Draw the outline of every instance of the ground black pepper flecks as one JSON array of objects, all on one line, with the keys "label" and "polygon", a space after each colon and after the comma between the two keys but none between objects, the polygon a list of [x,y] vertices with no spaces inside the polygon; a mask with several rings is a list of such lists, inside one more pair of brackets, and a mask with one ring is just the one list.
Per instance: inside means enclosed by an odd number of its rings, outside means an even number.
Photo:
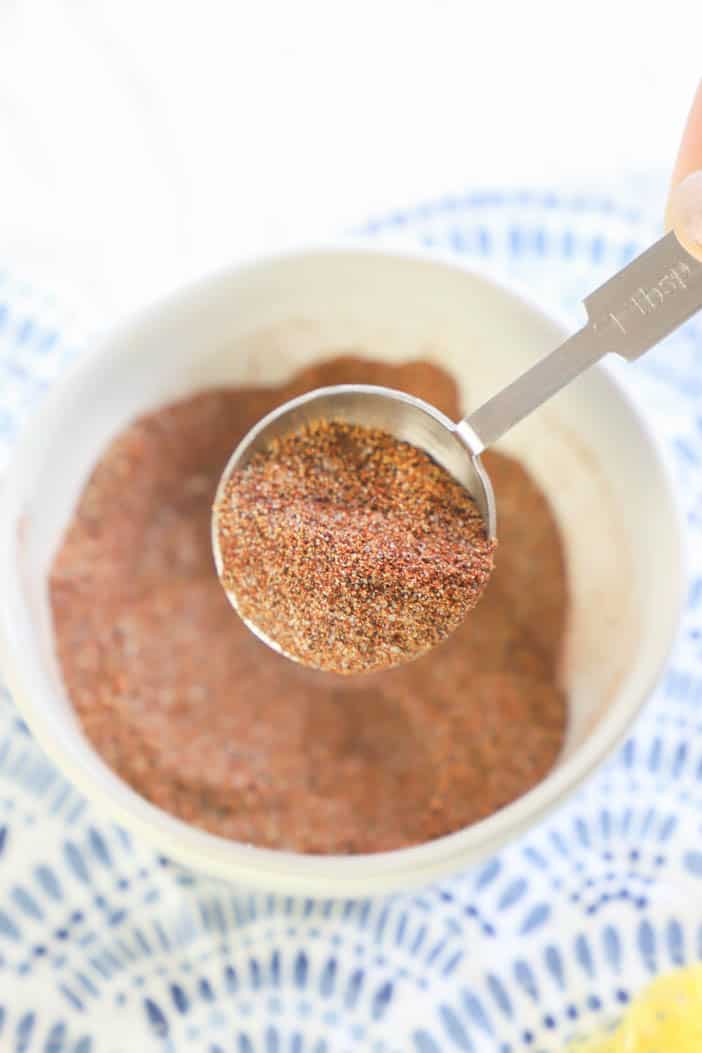
[{"label": "ground black pepper flecks", "polygon": [[534,786],[551,769],[563,742],[567,708],[559,673],[568,602],[566,572],[558,529],[545,497],[517,461],[490,451],[483,456],[496,492],[500,519],[499,559],[478,607],[445,642],[415,661],[384,672],[345,678],[308,669],[277,655],[255,638],[233,611],[214,572],[210,534],[211,506],[220,476],[235,445],[258,419],[283,401],[318,387],[340,383],[374,383],[403,390],[431,403],[453,419],[461,414],[457,387],[447,372],[423,360],[395,365],[338,355],[301,372],[282,388],[213,389],[156,410],[133,422],[107,447],[85,487],[52,568],[50,590],[57,653],[67,691],[86,735],[106,762],[139,793],[168,812],[220,836],[267,847],[313,853],[375,852],[419,843],[454,831],[498,810]]},{"label": "ground black pepper flecks", "polygon": [[425,653],[453,632],[481,597],[492,571],[494,541],[488,540],[480,512],[467,491],[426,453],[384,431],[335,420],[319,420],[276,440],[229,476],[216,512],[223,587],[235,597],[239,612],[290,656],[311,667],[343,675],[387,669]]}]

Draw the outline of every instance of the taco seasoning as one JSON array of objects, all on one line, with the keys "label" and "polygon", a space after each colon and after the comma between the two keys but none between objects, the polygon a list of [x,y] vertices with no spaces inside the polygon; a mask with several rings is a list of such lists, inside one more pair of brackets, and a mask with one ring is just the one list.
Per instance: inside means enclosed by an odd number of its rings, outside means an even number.
[{"label": "taco seasoning", "polygon": [[217,514],[222,585],[235,600],[239,613],[287,655],[311,667],[343,675],[387,669],[425,653],[454,631],[483,593],[493,568],[494,541],[488,540],[479,508],[464,487],[422,450],[379,429],[364,427],[337,420],[320,420],[273,441],[227,479]]},{"label": "taco seasoning", "polygon": [[381,672],[348,677],[312,670],[278,655],[258,640],[233,612],[213,568],[210,529],[212,501],[230,453],[253,424],[281,402],[319,387],[342,383],[373,383],[404,390],[458,419],[461,409],[457,386],[445,371],[422,360],[396,365],[338,355],[299,373],[282,387],[211,389],[153,411],[129,424],[106,448],[80,496],[51,570],[50,593],[56,651],[66,690],[87,738],[108,765],[146,799],[181,819],[220,836],[271,848],[311,853],[364,853],[401,848],[456,831],[502,808],[543,779],[556,760],[563,741],[568,704],[560,684],[560,665],[568,608],[568,585],[559,530],[544,495],[517,461],[491,450],[484,455],[500,507],[500,555],[479,605],[444,642],[415,661]]}]

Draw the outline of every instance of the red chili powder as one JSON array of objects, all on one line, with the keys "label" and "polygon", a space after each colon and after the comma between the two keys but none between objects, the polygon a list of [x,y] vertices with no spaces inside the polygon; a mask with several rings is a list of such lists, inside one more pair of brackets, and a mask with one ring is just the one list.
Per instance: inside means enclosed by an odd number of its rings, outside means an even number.
[{"label": "red chili powder", "polygon": [[306,669],[274,653],[253,636],[230,607],[213,568],[210,537],[211,506],[218,480],[233,448],[253,424],[280,402],[320,386],[342,383],[374,383],[404,390],[433,404],[456,419],[460,412],[456,385],[444,371],[423,361],[394,366],[349,357],[335,358],[303,372],[282,388],[211,390],[158,410],[134,422],[108,446],[84,489],[53,567],[50,585],[57,652],[66,686],[86,735],[106,762],[142,795],[173,814],[221,836],[271,847],[313,853],[374,852],[414,844],[457,830],[503,807],[539,782],[554,764],[564,736],[566,701],[558,680],[567,606],[567,584],[561,543],[554,518],[543,495],[518,462],[492,452],[484,457],[496,490],[500,517],[499,561],[477,609],[440,645],[416,661],[385,672],[347,678]]}]

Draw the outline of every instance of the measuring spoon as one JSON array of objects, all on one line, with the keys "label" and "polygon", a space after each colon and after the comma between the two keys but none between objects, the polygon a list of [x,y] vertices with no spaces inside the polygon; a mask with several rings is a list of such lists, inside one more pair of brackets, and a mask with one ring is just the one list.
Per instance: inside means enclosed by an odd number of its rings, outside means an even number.
[{"label": "measuring spoon", "polygon": [[[425,451],[465,487],[481,511],[489,538],[497,536],[497,515],[493,487],[479,455],[533,411],[609,352],[633,362],[702,308],[702,263],[687,252],[671,231],[584,299],[588,320],[586,325],[468,416],[455,423],[429,403],[393,389],[368,385],[343,385],[321,388],[286,402],[258,422],[236,447],[223,473],[215,499],[212,523],[212,542],[218,575],[223,575],[217,512],[223,499],[226,482],[234,471],[244,468],[256,452],[265,449],[274,438],[297,431],[305,425],[321,419],[341,420],[365,427],[379,428]],[[246,618],[247,627],[274,649],[282,650]],[[230,602],[238,610],[236,593],[226,590]]]}]

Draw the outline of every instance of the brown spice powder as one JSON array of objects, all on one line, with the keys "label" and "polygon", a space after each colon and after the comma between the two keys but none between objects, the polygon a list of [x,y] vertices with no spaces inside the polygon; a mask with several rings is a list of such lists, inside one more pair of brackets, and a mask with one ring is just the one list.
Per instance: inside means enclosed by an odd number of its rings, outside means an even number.
[{"label": "brown spice powder", "polygon": [[451,633],[480,599],[493,568],[494,543],[487,538],[481,514],[469,493],[425,452],[382,431],[335,420],[320,420],[275,440],[229,477],[216,513],[223,587],[235,597],[239,612],[285,652],[310,667],[343,674],[380,670],[420,656]]},{"label": "brown spice powder", "polygon": [[484,457],[496,490],[500,519],[499,561],[478,607],[444,643],[416,661],[389,671],[344,679],[290,663],[256,640],[230,608],[213,568],[210,540],[210,509],[217,482],[232,449],[251,426],[278,403],[314,388],[335,383],[375,383],[406,390],[456,418],[460,409],[455,384],[443,370],[422,361],[394,367],[351,357],[333,359],[301,373],[282,389],[212,390],[156,411],[133,423],[108,447],[86,486],[53,567],[50,585],[57,651],[68,692],[88,738],[107,762],[140,793],[173,814],[220,835],[265,846],[316,853],[372,852],[418,843],[475,822],[523,794],[549,772],[562,743],[567,709],[558,674],[567,607],[567,586],[560,538],[545,498],[517,462],[493,452]]}]

